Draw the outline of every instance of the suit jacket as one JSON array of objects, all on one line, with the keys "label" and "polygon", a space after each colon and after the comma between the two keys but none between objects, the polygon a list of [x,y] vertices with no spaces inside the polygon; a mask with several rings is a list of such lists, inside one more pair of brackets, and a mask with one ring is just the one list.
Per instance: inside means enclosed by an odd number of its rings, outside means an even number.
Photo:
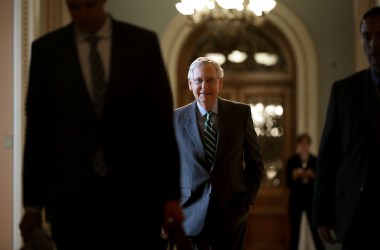
[{"label": "suit jacket", "polygon": [[350,228],[364,192],[371,191],[367,186],[371,177],[370,167],[375,165],[378,170],[379,162],[378,144],[380,140],[379,131],[379,111],[374,109],[379,106],[371,80],[370,70],[363,70],[338,81],[333,84],[324,127],[321,139],[317,164],[314,197],[314,203],[313,222],[315,226],[331,226],[335,228],[337,240],[342,241]]},{"label": "suit jacket", "polygon": [[[236,224],[246,218],[250,202],[254,202],[263,177],[263,158],[260,145],[253,126],[250,107],[244,104],[218,98],[218,121],[219,127],[217,147],[214,165],[210,169],[206,157],[202,137],[198,128],[196,101],[175,110],[174,117],[174,122],[176,130],[176,136],[179,147],[181,166],[181,190],[182,194],[181,203],[184,209],[185,219],[183,226],[186,234],[192,236],[196,235],[202,230],[206,216],[211,195],[215,196],[221,202],[220,209],[227,215],[235,214],[231,219]],[[237,199],[244,196],[244,200]]]},{"label": "suit jacket", "polygon": [[[46,206],[53,221],[64,219],[73,200],[83,189],[92,170],[90,162],[97,146],[102,148],[109,171],[108,175],[110,200],[114,202],[115,208],[124,211],[134,209],[136,213],[142,213],[141,207],[146,207],[157,212],[142,217],[150,219],[158,218],[164,202],[169,199],[180,199],[179,180],[179,155],[173,127],[173,114],[172,95],[157,36],[153,32],[112,19],[111,63],[103,116],[97,117],[83,77],[78,55],[73,24],[69,24],[34,41],[32,45],[29,85],[26,108],[26,133],[23,176],[23,206]],[[126,199],[138,205],[124,205]]]}]

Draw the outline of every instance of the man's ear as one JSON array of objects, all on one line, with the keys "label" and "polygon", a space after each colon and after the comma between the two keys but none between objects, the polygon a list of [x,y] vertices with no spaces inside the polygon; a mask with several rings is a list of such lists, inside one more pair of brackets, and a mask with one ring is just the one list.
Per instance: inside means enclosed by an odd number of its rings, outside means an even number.
[{"label": "man's ear", "polygon": [[217,81],[219,81],[219,89],[222,89],[223,85],[223,78],[221,78]]},{"label": "man's ear", "polygon": [[188,86],[190,91],[192,91],[192,87],[191,80],[188,80]]}]

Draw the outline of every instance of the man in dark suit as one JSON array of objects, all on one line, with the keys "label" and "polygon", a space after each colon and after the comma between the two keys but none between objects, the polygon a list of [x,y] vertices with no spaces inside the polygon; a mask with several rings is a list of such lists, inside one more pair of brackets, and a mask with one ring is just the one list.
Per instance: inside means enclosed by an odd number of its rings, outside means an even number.
[{"label": "man in dark suit", "polygon": [[[58,249],[130,249],[130,245],[139,245],[144,249],[162,249],[161,226],[166,227],[167,222],[182,224],[183,214],[180,206],[179,169],[179,154],[173,126],[173,116],[172,95],[158,40],[153,32],[116,20],[105,11],[106,0],[66,0],[72,20],[70,24],[33,41],[26,109],[26,132],[23,175],[23,201],[25,213],[20,224],[21,232],[25,243],[29,242],[33,228],[41,226],[42,211],[46,211],[46,217],[51,226],[52,236]],[[89,40],[93,35],[97,36],[97,47],[91,48]],[[98,92],[98,87],[93,85],[96,79],[101,79],[103,92]],[[97,62],[96,74],[92,75],[92,60]]]},{"label": "man in dark suit", "polygon": [[380,97],[379,90],[380,68],[380,6],[369,10],[364,14],[360,24],[361,39],[370,67],[337,81],[333,84],[325,123],[321,140],[316,171],[313,217],[314,225],[318,227],[320,236],[329,243],[341,242],[343,250],[377,249],[378,243],[378,231],[372,228],[380,224],[380,206],[376,199],[378,195],[378,178],[380,174],[380,155],[379,151],[380,137]]},{"label": "man in dark suit", "polygon": [[[181,169],[181,187],[182,195],[181,202],[185,216],[183,225],[186,235],[190,237],[194,249],[207,249],[211,246],[212,250],[236,250],[243,249],[249,208],[254,202],[263,178],[263,158],[261,148],[253,124],[250,106],[242,103],[235,102],[217,97],[223,85],[223,70],[216,62],[206,57],[199,57],[190,66],[188,74],[188,86],[195,98],[194,102],[179,108],[175,110],[174,117],[175,131],[180,153]],[[216,149],[213,148],[214,154],[206,150],[213,147],[207,143],[213,140],[203,133],[207,126],[212,127],[212,132],[206,132],[216,135]],[[207,112],[211,112],[211,124],[205,124]]]}]

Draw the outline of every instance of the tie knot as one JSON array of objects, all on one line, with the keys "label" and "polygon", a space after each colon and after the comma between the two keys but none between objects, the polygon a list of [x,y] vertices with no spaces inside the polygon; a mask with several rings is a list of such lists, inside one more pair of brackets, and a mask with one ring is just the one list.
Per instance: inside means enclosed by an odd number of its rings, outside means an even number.
[{"label": "tie knot", "polygon": [[214,112],[210,111],[208,112],[207,113],[207,119],[211,119],[211,117],[213,113]]},{"label": "tie knot", "polygon": [[92,35],[88,37],[87,40],[90,44],[92,48],[93,47],[96,47],[98,42],[100,39],[100,37],[95,35]]}]

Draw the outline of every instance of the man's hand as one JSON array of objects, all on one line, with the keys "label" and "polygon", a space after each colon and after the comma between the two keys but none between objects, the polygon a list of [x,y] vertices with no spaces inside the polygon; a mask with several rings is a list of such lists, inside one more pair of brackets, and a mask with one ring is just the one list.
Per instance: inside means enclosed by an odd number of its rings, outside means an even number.
[{"label": "man's hand", "polygon": [[42,217],[41,212],[26,212],[23,217],[19,225],[24,244],[25,244],[30,241],[32,234],[34,228],[41,228],[42,226]]},{"label": "man's hand", "polygon": [[296,168],[298,169],[293,169],[292,172],[292,176],[293,180],[301,179],[303,178],[304,172],[302,168]]},{"label": "man's hand", "polygon": [[336,240],[332,233],[332,228],[330,227],[318,227],[318,233],[321,239],[325,240],[327,243],[334,244],[336,243]]},{"label": "man's hand", "polygon": [[182,250],[192,250],[189,238],[186,235],[183,229],[182,225],[184,218],[182,207],[181,207],[179,202],[175,200],[171,200],[173,201],[169,201],[165,204],[164,213],[164,224],[162,228],[161,235],[162,238],[169,240],[169,249],[175,246],[175,249]]},{"label": "man's hand", "polygon": [[164,207],[164,219],[163,226],[161,232],[161,236],[165,239],[169,238],[168,237],[168,228],[170,228],[171,223],[175,223],[179,225],[182,225],[184,218],[184,216],[181,205],[180,205],[179,201],[175,200],[169,200],[171,201],[167,201]]}]

